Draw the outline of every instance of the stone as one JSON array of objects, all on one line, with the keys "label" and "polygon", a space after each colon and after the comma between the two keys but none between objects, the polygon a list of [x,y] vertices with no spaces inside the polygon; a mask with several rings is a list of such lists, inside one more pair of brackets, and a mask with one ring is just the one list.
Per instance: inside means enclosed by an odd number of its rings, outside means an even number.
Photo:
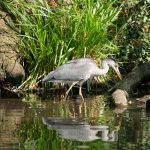
[{"label": "stone", "polygon": [[117,83],[110,91],[110,92],[114,92],[112,94],[112,98],[113,98],[116,104],[120,104],[124,105],[124,104],[126,105],[128,103],[132,103],[133,100],[134,103],[134,99],[130,99],[131,101],[128,101],[128,96],[131,96],[134,90],[137,89],[138,89],[139,85],[143,82],[147,82],[147,84],[150,80],[150,62],[146,62],[142,64],[135,67],[131,72],[127,74],[125,78]]},{"label": "stone", "polygon": [[0,82],[8,82],[12,85],[15,86],[19,84],[24,80],[25,76],[25,72],[23,67],[20,63],[20,59],[19,52],[17,48],[17,44],[19,40],[15,32],[6,25],[5,20],[6,19],[9,17],[5,12],[0,9],[0,16],[2,16],[0,20]]},{"label": "stone", "polygon": [[128,100],[127,99],[128,95],[126,91],[119,89],[117,89],[114,93],[113,91],[112,97],[116,105],[123,105],[124,106],[128,105]]}]

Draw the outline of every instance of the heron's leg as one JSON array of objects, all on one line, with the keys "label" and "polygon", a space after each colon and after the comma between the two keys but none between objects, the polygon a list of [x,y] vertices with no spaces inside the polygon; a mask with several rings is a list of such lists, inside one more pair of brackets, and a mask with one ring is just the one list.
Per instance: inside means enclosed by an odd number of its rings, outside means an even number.
[{"label": "heron's leg", "polygon": [[73,86],[79,82],[78,80],[77,82],[73,82],[67,91],[64,99],[66,100],[69,93]]},{"label": "heron's leg", "polygon": [[79,94],[81,97],[84,102],[84,98],[82,94],[82,85],[80,85],[79,90]]}]

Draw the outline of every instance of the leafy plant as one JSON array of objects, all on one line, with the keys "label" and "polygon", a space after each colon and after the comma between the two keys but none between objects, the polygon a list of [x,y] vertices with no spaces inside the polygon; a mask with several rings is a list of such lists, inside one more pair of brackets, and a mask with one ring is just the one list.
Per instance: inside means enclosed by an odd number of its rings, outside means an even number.
[{"label": "leafy plant", "polygon": [[149,31],[149,27],[150,23],[149,18],[149,2],[147,1],[140,0],[129,1],[131,0],[127,1],[123,6],[123,8],[120,14],[116,23],[118,27],[117,37],[116,40],[120,49],[120,53],[119,57],[124,61],[136,64],[143,62],[145,62],[150,61],[150,49],[149,44],[150,46]]},{"label": "leafy plant", "polygon": [[112,6],[116,1],[107,0],[107,2],[98,0],[96,1],[85,0],[81,2],[75,1],[71,1],[72,5],[66,6],[60,6],[55,9],[51,7],[46,3],[42,4],[38,2],[27,3],[23,0],[14,0],[10,2],[0,2],[3,7],[6,11],[10,13],[15,23],[10,26],[17,30],[21,38],[19,45],[20,51],[24,59],[24,64],[26,71],[27,76],[26,80],[23,85],[29,85],[31,86],[35,84],[40,76],[50,71],[54,68],[59,66],[69,60],[74,58],[83,57],[92,57],[96,59],[100,57],[102,58],[114,55],[119,52],[117,46],[112,43],[108,38],[108,28],[116,18],[121,8]]}]

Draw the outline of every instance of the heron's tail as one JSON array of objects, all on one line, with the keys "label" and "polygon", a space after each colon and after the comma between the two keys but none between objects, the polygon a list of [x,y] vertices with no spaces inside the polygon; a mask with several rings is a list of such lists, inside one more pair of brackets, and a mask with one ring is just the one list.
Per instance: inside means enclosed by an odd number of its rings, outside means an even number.
[{"label": "heron's tail", "polygon": [[48,80],[47,76],[43,78],[42,81],[43,82],[48,82]]},{"label": "heron's tail", "polygon": [[42,82],[49,82],[53,79],[53,75],[54,71],[51,72],[46,76],[42,79]]}]

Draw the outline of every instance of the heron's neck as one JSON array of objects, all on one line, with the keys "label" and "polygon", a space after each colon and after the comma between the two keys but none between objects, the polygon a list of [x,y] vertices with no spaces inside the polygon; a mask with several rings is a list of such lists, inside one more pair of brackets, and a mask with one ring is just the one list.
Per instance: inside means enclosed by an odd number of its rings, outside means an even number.
[{"label": "heron's neck", "polygon": [[100,76],[103,75],[107,74],[107,73],[109,70],[109,66],[107,62],[108,61],[103,60],[102,63],[102,68],[99,68],[97,71],[96,75]]}]

